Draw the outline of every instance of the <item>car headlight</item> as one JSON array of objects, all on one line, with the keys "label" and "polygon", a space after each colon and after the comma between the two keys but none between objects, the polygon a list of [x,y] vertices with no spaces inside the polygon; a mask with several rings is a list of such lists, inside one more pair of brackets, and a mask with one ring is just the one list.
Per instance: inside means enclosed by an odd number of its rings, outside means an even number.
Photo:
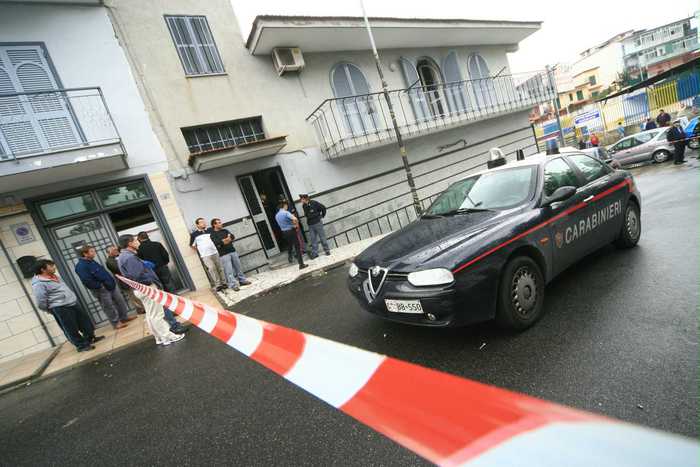
[{"label": "car headlight", "polygon": [[355,263],[351,263],[348,273],[350,277],[354,277],[353,278],[357,276],[359,272],[359,270]]},{"label": "car headlight", "polygon": [[423,286],[442,285],[452,283],[454,279],[452,272],[446,269],[438,268],[436,269],[432,269],[410,273],[409,273],[407,278],[409,283],[415,286]]}]

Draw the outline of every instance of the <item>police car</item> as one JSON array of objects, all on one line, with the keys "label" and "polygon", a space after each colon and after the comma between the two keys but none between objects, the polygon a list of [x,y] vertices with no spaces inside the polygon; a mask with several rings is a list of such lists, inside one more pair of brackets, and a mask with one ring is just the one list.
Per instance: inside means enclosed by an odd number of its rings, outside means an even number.
[{"label": "police car", "polygon": [[641,198],[630,172],[618,170],[582,152],[540,154],[507,164],[500,150],[494,148],[488,169],[455,182],[443,192],[419,219],[378,241],[358,255],[349,269],[348,288],[366,310],[385,319],[424,326],[458,326],[493,319],[508,328],[522,330],[532,325],[541,317],[547,283],[581,258],[609,243],[622,248],[633,248],[639,240],[641,232],[640,216]]}]

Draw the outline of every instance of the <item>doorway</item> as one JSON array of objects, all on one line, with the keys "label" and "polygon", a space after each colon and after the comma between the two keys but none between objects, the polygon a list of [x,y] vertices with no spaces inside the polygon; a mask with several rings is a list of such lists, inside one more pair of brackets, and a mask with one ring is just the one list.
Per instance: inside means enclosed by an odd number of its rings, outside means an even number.
[{"label": "doorway", "polygon": [[441,87],[442,81],[440,71],[438,67],[432,60],[424,59],[418,61],[416,68],[425,94],[428,98],[428,102],[430,111],[433,116],[443,116],[446,114],[445,109],[444,98]]},{"label": "doorway", "polygon": [[280,167],[274,167],[238,177],[239,184],[250,213],[261,241],[262,246],[268,258],[275,256],[289,248],[276,221],[275,216],[278,210],[277,206],[280,200],[288,200],[290,212],[299,217],[294,206],[292,197]]}]

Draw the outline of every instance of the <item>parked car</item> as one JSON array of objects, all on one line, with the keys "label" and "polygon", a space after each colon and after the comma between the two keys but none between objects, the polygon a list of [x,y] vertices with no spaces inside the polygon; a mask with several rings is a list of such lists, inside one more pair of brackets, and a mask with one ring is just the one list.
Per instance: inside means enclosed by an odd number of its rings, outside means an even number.
[{"label": "parked car", "polygon": [[688,125],[686,125],[684,129],[686,136],[689,140],[687,146],[692,149],[698,149],[700,146],[700,125],[698,125],[699,117],[695,117],[689,121]]},{"label": "parked car", "polygon": [[670,127],[664,127],[640,132],[633,135],[622,138],[616,143],[607,148],[610,157],[621,165],[626,165],[649,161],[660,163],[668,160],[672,157],[673,151],[673,145],[666,140],[666,135]]}]

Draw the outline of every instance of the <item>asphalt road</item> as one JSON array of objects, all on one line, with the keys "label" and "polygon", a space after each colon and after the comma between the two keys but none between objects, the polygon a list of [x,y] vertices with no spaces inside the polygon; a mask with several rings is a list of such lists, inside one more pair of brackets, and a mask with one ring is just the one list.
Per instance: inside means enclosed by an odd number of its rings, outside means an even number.
[{"label": "asphalt road", "polygon": [[[490,323],[459,329],[425,329],[384,322],[364,312],[345,289],[345,267],[241,304],[237,310],[255,317],[476,380],[651,427],[698,438],[698,341],[700,188],[698,184],[699,162],[693,163],[679,168],[666,165],[636,169],[636,179],[643,196],[641,241],[637,249],[621,251],[609,246],[577,264],[550,284],[546,292],[545,316],[535,327],[519,335],[506,334]],[[181,343],[161,349],[149,341],[44,381],[0,396],[0,465],[172,464],[187,465],[221,464],[264,465],[421,465],[425,461],[337,412],[196,329]]]}]

